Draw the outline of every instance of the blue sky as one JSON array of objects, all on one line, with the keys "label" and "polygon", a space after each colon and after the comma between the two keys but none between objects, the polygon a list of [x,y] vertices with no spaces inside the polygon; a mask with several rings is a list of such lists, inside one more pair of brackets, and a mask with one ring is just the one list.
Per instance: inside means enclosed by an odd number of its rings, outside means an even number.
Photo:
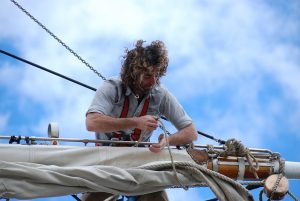
[{"label": "blue sky", "polygon": [[[222,139],[237,138],[248,147],[265,148],[281,153],[284,159],[291,161],[300,161],[299,151],[300,133],[300,0],[236,1],[232,0],[196,1],[165,0],[139,1],[132,0],[124,1],[98,1],[48,0],[40,1],[28,0],[19,2],[35,17],[106,77],[119,75],[121,57],[125,47],[132,47],[135,40],[142,39],[148,42],[158,39],[164,41],[168,49],[170,62],[167,74],[162,80],[163,84],[177,97],[194,121],[198,130],[211,134]],[[48,123],[54,121],[60,123],[60,137],[93,138],[93,134],[85,130],[85,113],[93,97],[94,92],[0,54],[0,135],[19,135],[46,136]],[[86,67],[8,0],[1,0],[0,5],[0,48],[82,82],[96,88],[102,83],[101,79]],[[191,199],[203,200],[212,198],[213,194],[206,188],[193,188],[188,191],[180,190],[168,190],[171,201]],[[300,197],[300,181],[290,181],[290,191]],[[211,141],[199,136],[196,144],[216,144]],[[46,198],[41,200],[61,200],[62,198]],[[65,200],[74,200],[70,197],[64,197]],[[168,130],[173,131],[173,127],[169,125]],[[258,200],[256,190],[253,196]]]}]

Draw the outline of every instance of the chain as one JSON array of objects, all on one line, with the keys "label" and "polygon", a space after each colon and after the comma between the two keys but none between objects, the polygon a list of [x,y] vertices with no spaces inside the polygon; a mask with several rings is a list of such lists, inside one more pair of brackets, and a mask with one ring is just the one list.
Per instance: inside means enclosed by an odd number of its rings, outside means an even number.
[{"label": "chain", "polygon": [[104,80],[106,80],[106,78],[101,74],[87,62],[74,51],[67,45],[54,34],[48,29],[40,22],[34,17],[25,9],[19,4],[14,0],[9,0],[14,4],[28,16],[35,22],[43,29],[49,34],[64,47],[77,58],[91,70],[101,78]]}]

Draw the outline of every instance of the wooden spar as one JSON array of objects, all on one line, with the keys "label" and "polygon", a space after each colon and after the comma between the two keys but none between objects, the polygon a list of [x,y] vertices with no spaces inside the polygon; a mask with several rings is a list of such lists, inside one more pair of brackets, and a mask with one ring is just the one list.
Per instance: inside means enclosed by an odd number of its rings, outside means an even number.
[{"label": "wooden spar", "polygon": [[[219,157],[215,159],[208,161],[207,166],[208,169],[218,172],[235,180],[257,180],[254,175],[248,163],[244,157],[233,157],[229,156],[231,157]],[[278,161],[271,161],[267,159],[261,159],[258,159],[259,168],[257,172],[260,181],[261,180],[267,178],[267,177],[275,172],[278,172]]]},{"label": "wooden spar", "polygon": [[[249,165],[249,164],[244,157],[235,157],[229,156],[227,157],[219,157],[215,159],[212,159],[207,162],[207,168],[229,177],[235,180],[247,181],[262,180],[267,178],[273,174],[278,174],[280,171],[280,164],[279,159],[265,158],[256,158],[258,162],[259,169],[257,170],[257,174],[259,179],[255,178],[254,174]],[[283,172],[288,179],[300,179],[300,162],[284,161],[284,172]]]}]

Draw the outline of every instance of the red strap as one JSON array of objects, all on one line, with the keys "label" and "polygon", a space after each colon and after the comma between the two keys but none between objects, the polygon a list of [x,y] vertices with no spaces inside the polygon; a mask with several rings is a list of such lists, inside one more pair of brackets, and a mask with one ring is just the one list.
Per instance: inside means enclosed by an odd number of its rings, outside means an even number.
[{"label": "red strap", "polygon": [[[135,127],[134,132],[131,136],[131,140],[134,141],[135,141],[139,140],[141,132],[141,129],[136,128]],[[150,97],[148,97],[145,101],[141,112],[140,115],[141,116],[142,116],[146,115],[148,108],[150,100]]]},{"label": "red strap", "polygon": [[129,97],[127,96],[125,96],[123,107],[120,117],[121,118],[126,118],[128,113],[129,107]]},{"label": "red strap", "polygon": [[[126,118],[128,113],[129,107],[129,97],[127,96],[125,96],[123,107],[120,115],[120,118]],[[117,139],[121,140],[123,136],[121,133],[113,132],[113,133],[112,137],[115,138],[119,138]]]},{"label": "red strap", "polygon": [[[120,118],[126,118],[128,113],[129,107],[129,97],[127,96],[125,96],[123,108],[121,113]],[[143,116],[146,115],[148,108],[150,100],[150,97],[148,97],[145,101],[141,112],[139,116]],[[137,128],[135,128],[133,134],[132,133],[131,138],[133,141],[137,141],[139,139],[141,132],[141,130]],[[121,139],[122,135],[121,134],[117,134],[115,133],[113,137],[115,137]]]},{"label": "red strap", "polygon": [[112,137],[113,138],[119,138],[117,139],[121,140],[123,136],[121,133],[113,132]]}]

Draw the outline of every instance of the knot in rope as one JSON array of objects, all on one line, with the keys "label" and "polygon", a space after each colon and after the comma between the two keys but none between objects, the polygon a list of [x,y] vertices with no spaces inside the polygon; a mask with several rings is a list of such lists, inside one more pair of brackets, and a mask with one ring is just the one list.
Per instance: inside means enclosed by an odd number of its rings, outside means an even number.
[{"label": "knot in rope", "polygon": [[221,151],[220,156],[226,157],[227,156],[237,156],[244,157],[249,153],[249,149],[244,146],[241,142],[233,138],[226,141],[224,147],[224,152],[222,152]]},{"label": "knot in rope", "polygon": [[[257,179],[259,179],[257,172],[259,168],[258,161],[250,151],[249,149],[244,146],[241,142],[235,139],[230,139],[228,140],[227,140],[224,146],[224,152],[220,155],[226,156],[230,155],[240,157],[246,157],[248,163],[252,172]],[[253,162],[255,162],[255,167],[253,163]]]}]

